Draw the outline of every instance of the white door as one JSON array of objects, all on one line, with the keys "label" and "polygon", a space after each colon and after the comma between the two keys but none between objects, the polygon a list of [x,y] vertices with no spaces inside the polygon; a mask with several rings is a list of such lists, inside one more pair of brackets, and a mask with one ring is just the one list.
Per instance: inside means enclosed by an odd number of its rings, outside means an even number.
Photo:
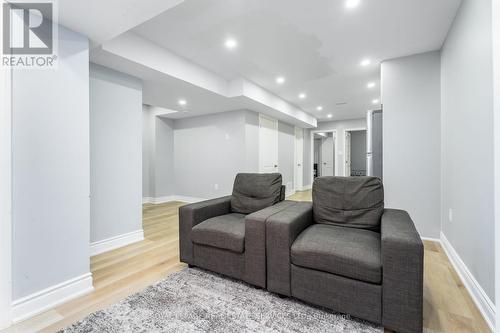
[{"label": "white door", "polygon": [[334,138],[330,136],[322,139],[321,150],[321,176],[334,176]]},{"label": "white door", "polygon": [[294,182],[295,190],[298,191],[302,190],[303,184],[303,144],[304,146],[303,137],[303,129],[295,127],[295,155],[294,162],[295,160],[294,177]]},{"label": "white door", "polygon": [[345,155],[344,176],[348,177],[351,176],[351,132],[346,130],[345,135]]},{"label": "white door", "polygon": [[277,120],[271,118],[260,114],[259,121],[259,171],[262,173],[269,173],[278,172],[278,124]]}]

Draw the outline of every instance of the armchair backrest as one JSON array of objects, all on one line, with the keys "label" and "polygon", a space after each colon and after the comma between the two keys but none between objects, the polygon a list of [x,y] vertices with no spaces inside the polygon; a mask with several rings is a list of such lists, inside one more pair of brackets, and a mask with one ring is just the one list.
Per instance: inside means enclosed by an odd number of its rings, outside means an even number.
[{"label": "armchair backrest", "polygon": [[249,214],[262,209],[273,205],[281,201],[282,183],[282,178],[281,174],[277,173],[260,174],[254,173],[238,173],[235,178],[231,200],[231,210],[236,213]]},{"label": "armchair backrest", "polygon": [[380,221],[384,208],[384,193],[382,181],[376,177],[322,177],[315,179],[313,185],[313,213],[315,222],[319,223],[379,231],[380,227]]}]

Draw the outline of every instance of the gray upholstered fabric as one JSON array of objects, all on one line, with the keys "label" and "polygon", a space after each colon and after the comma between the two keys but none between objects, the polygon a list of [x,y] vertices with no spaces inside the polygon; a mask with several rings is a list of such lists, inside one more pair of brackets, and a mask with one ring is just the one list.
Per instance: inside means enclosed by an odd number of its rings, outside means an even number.
[{"label": "gray upholstered fabric", "polygon": [[423,323],[423,270],[424,250],[422,241],[408,213],[401,210],[386,209],[382,217],[381,232],[382,241],[381,245],[383,272],[383,314],[382,323],[386,328],[399,332],[421,332]]},{"label": "gray upholstered fabric", "polygon": [[245,214],[232,213],[218,216],[206,220],[193,227],[191,234],[191,238],[194,243],[215,247],[228,250],[239,253],[243,253],[245,240]]},{"label": "gray upholstered fabric", "polygon": [[194,265],[218,273],[241,280],[244,280],[244,269],[245,259],[244,254],[199,244],[194,244]]},{"label": "gray upholstered fabric", "polygon": [[289,296],[291,295],[290,284],[290,269],[291,265],[290,256],[290,249],[292,244],[296,238],[302,231],[313,223],[312,203],[307,202],[296,202],[295,204],[280,212],[271,216],[267,221],[266,226],[267,277],[267,290]]},{"label": "gray upholstered fabric", "polygon": [[293,201],[283,201],[274,205],[245,216],[245,275],[244,280],[251,284],[265,288],[267,279],[266,278],[266,224],[268,219],[275,214],[280,212],[295,204]]},{"label": "gray upholstered fabric", "polygon": [[249,214],[273,205],[279,202],[281,197],[282,175],[277,173],[264,174],[248,173],[241,173],[236,175],[233,187],[233,192],[231,198],[231,210],[236,213]]},{"label": "gray upholstered fabric", "polygon": [[376,284],[380,284],[382,279],[382,269],[380,253],[380,234],[372,231],[360,229],[340,227],[336,226],[321,224],[314,224],[302,232],[293,244],[291,250],[291,261],[295,265],[331,273],[354,279]]},{"label": "gray upholstered fabric", "polygon": [[286,187],[287,186],[283,185],[281,187],[280,197],[280,201],[281,201],[285,200],[286,196]]},{"label": "gray upholstered fabric", "polygon": [[179,231],[180,253],[180,261],[190,264],[194,264],[193,251],[193,244],[191,238],[191,231],[194,226],[210,218],[230,213],[231,211],[231,197],[229,196],[214,199],[192,204],[186,205],[179,208]]},{"label": "gray upholstered fabric", "polygon": [[291,272],[291,285],[292,295],[297,298],[313,304],[326,307],[333,310],[348,314],[377,323],[381,323],[381,318],[382,312],[381,308],[382,288],[380,285],[372,284],[343,277],[332,274],[300,267],[292,265]]},{"label": "gray upholstered fabric", "polygon": [[382,182],[379,178],[373,177],[322,177],[314,179],[313,188],[313,192],[314,218],[316,223],[323,223],[379,231],[380,220],[384,207],[384,195]]}]

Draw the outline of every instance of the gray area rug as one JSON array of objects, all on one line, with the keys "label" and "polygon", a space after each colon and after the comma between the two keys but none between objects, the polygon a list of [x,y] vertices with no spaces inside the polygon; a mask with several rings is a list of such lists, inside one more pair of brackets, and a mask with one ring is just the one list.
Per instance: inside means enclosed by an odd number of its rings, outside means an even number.
[{"label": "gray area rug", "polygon": [[67,333],[78,332],[316,332],[383,332],[382,328],[366,322],[319,308],[310,306],[290,298],[281,298],[264,290],[254,288],[244,283],[200,270],[186,268],[169,276],[160,282],[105,309],[94,313],[62,331]]}]

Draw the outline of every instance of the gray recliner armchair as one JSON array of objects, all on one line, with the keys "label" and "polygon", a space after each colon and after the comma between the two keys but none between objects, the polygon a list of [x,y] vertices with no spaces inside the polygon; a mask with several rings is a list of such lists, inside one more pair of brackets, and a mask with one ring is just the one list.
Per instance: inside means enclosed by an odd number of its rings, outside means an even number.
[{"label": "gray recliner armchair", "polygon": [[423,243],[409,215],[403,210],[384,209],[384,196],[382,182],[376,177],[323,177],[315,180],[313,187],[313,203],[300,202],[269,218],[266,225],[267,261],[267,290],[281,294],[294,297],[308,302],[380,324],[389,329],[399,332],[422,332],[423,282]]},{"label": "gray recliner armchair", "polygon": [[282,184],[282,174],[247,174],[243,173],[237,175],[234,182],[232,195],[179,207],[180,260],[190,265],[199,267],[245,281],[256,286],[266,288],[266,273],[265,224],[270,216],[294,204],[290,201],[284,201],[285,195],[285,188]]}]

